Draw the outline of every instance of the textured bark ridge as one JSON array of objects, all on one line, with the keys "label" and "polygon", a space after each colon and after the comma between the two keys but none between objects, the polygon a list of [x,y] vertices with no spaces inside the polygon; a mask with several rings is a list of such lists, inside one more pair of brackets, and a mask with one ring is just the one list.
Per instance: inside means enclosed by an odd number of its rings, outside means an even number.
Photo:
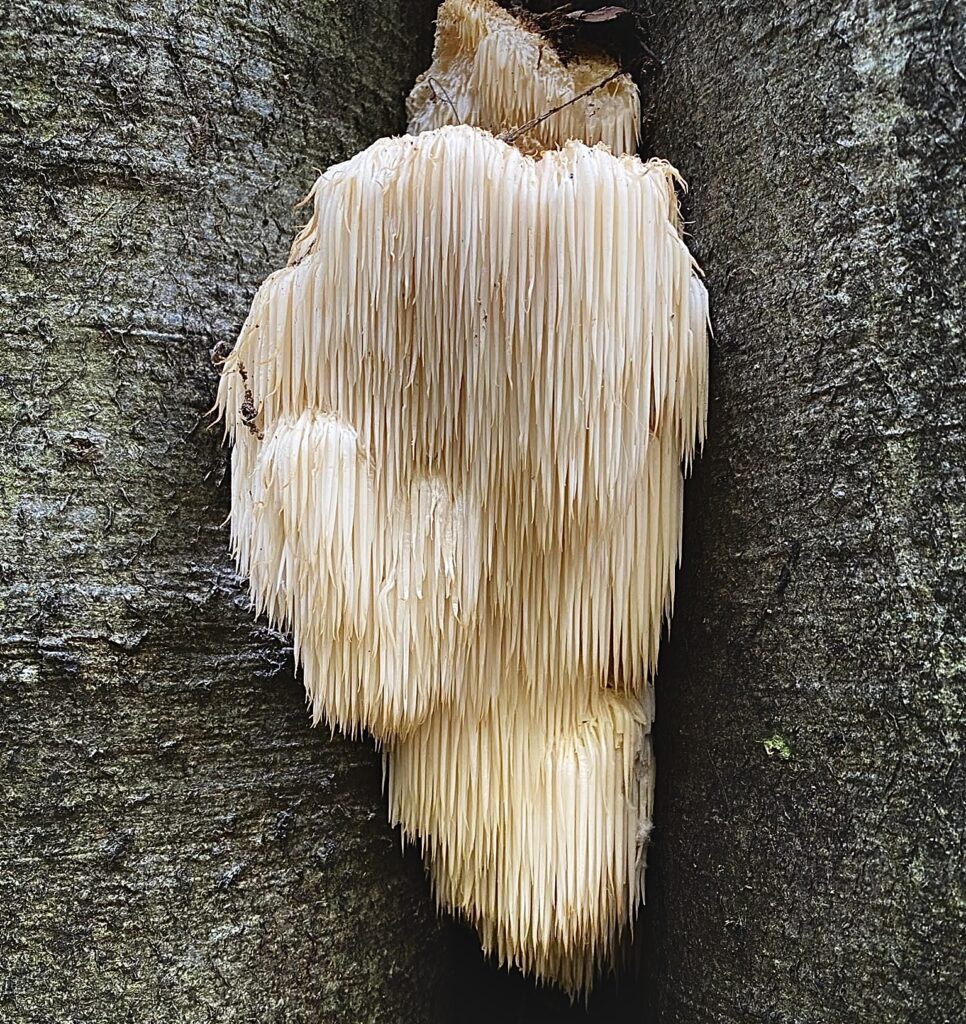
[{"label": "textured bark ridge", "polygon": [[417,860],[403,865],[380,798],[379,769],[371,750],[311,729],[284,641],[253,620],[226,550],[227,481],[220,432],[206,429],[217,376],[208,353],[219,342],[231,346],[259,280],[283,258],[303,214],[292,211],[321,168],[404,126],[403,98],[430,55],[433,3],[319,3],[17,3],[0,13],[0,167],[5,228],[0,234],[0,405],[4,442],[0,479],[3,658],[0,695],[0,1020],[13,1022],[224,1021],[431,1021],[446,961],[432,901]]},{"label": "textured bark ridge", "polygon": [[689,1024],[951,1021],[962,1019],[964,740],[963,293],[963,7],[956,3],[679,3],[649,5],[652,48],[664,65],[644,134],[690,181],[691,246],[708,275],[714,329],[709,442],[686,496],[685,558],[670,651],[659,674],[656,736],[659,779],[648,910],[657,941],[648,952],[662,1023]]}]

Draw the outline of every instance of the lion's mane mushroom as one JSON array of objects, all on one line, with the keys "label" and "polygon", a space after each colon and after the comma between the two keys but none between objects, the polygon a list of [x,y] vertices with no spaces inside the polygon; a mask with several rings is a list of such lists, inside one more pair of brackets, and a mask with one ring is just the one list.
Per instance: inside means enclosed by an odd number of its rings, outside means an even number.
[{"label": "lion's mane mushroom", "polygon": [[[485,949],[574,993],[587,989],[641,903],[653,784],[651,679],[664,617],[670,614],[681,541],[682,468],[704,436],[707,299],[679,230],[673,168],[619,151],[634,144],[637,94],[624,78],[609,95],[604,147],[598,106],[573,104],[566,121],[519,136],[527,153],[475,125],[433,126],[450,108],[427,93],[425,77],[410,101],[415,134],[381,141],[321,175],[311,193],[312,217],[293,245],[289,265],[263,283],[221,378],[219,401],[232,442],[232,547],[261,613],[292,632],[315,716],[351,734],[368,729],[385,749],[391,817],[421,847],[441,904],[461,912],[477,927]],[[567,67],[490,0],[448,0],[442,5],[434,69],[460,115],[504,131],[582,90],[581,67]],[[530,92],[511,97],[513,81],[494,81],[510,67],[514,83],[528,61],[541,63]]]}]

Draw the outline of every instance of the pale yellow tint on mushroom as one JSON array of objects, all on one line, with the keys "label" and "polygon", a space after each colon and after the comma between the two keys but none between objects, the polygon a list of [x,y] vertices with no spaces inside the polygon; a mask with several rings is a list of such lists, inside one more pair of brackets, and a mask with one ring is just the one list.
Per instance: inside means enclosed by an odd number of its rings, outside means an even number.
[{"label": "pale yellow tint on mushroom", "polygon": [[672,167],[636,158],[637,89],[623,76],[508,143],[489,135],[529,121],[615,71],[604,60],[564,67],[548,45],[489,0],[447,0],[440,9],[434,65],[412,91],[410,136],[384,140],[321,175],[312,192],[313,215],[293,246],[289,265],[264,282],[222,377],[218,400],[232,441],[232,546],[260,612],[292,632],[315,716],[351,734],[369,730],[385,750],[391,817],[422,850],[441,903],[472,921],[487,951],[575,994],[587,990],[635,915],[641,899],[653,788],[651,680],[664,616],[670,615],[681,540],[682,470],[705,433],[707,297],[679,231]]}]

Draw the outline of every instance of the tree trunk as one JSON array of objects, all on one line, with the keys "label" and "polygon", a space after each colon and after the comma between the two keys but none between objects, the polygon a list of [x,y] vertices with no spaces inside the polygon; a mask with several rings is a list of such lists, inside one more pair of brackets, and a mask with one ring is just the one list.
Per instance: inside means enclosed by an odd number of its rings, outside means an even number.
[{"label": "tree trunk", "polygon": [[651,151],[675,162],[694,187],[686,207],[695,253],[707,271],[714,327],[710,440],[687,494],[687,525],[676,617],[658,685],[657,759],[660,789],[647,911],[658,1019],[664,1024],[953,1022],[963,1016],[964,824],[963,337],[963,26],[957,2],[778,4],[698,1],[650,5],[651,47],[664,63],[650,118]]},{"label": "tree trunk", "polygon": [[423,873],[386,826],[374,753],[310,728],[286,641],[253,620],[227,557],[225,454],[205,414],[215,390],[210,348],[233,340],[258,281],[283,262],[300,216],[292,207],[322,167],[403,126],[402,96],[428,59],[434,1],[227,3],[19,3],[0,17],[3,204],[0,390],[7,441],[0,482],[6,528],[0,541],[2,827],[0,841],[0,1021],[462,1021],[702,1024],[953,1021],[961,1007],[957,950],[964,923],[962,853],[963,492],[961,226],[962,165],[955,145],[964,71],[954,3],[852,4],[651,3],[645,25],[664,70],[647,98],[647,151],[671,159],[690,180],[691,245],[707,271],[714,308],[711,440],[688,491],[685,553],[675,624],[658,683],[659,798],[637,977],[599,987],[586,1010],[483,963],[471,932],[437,922]]},{"label": "tree trunk", "polygon": [[446,963],[445,939],[417,858],[402,859],[381,800],[379,766],[371,745],[343,742],[310,725],[286,641],[254,621],[227,554],[225,454],[208,415],[217,378],[208,354],[216,343],[232,343],[258,282],[284,259],[302,213],[292,209],[321,168],[404,126],[403,97],[429,57],[435,3],[274,0],[270,3],[16,2],[0,14],[3,212],[13,230],[2,232],[0,387],[5,445],[0,469],[2,617],[0,900],[0,1020],[15,1022],[437,1021]]}]

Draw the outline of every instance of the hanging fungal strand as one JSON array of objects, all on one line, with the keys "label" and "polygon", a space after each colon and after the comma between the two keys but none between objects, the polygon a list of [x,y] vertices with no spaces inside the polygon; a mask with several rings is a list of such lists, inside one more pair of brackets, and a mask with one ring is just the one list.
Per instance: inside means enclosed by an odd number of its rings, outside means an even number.
[{"label": "hanging fungal strand", "polygon": [[564,66],[546,43],[489,0],[448,0],[441,6],[434,63],[410,97],[411,135],[383,140],[321,175],[311,192],[312,216],[294,243],[289,264],[264,282],[221,377],[219,403],[232,444],[231,546],[260,613],[292,633],[314,715],[351,735],[368,730],[384,748],[392,820],[421,848],[440,902],[473,922],[487,951],[575,994],[587,990],[641,904],[653,788],[651,683],[663,621],[670,615],[681,542],[683,470],[704,438],[707,383],[707,297],[679,229],[673,168],[635,157],[638,93],[626,77],[561,112],[510,144],[492,135],[523,123],[613,72],[603,61]]}]

